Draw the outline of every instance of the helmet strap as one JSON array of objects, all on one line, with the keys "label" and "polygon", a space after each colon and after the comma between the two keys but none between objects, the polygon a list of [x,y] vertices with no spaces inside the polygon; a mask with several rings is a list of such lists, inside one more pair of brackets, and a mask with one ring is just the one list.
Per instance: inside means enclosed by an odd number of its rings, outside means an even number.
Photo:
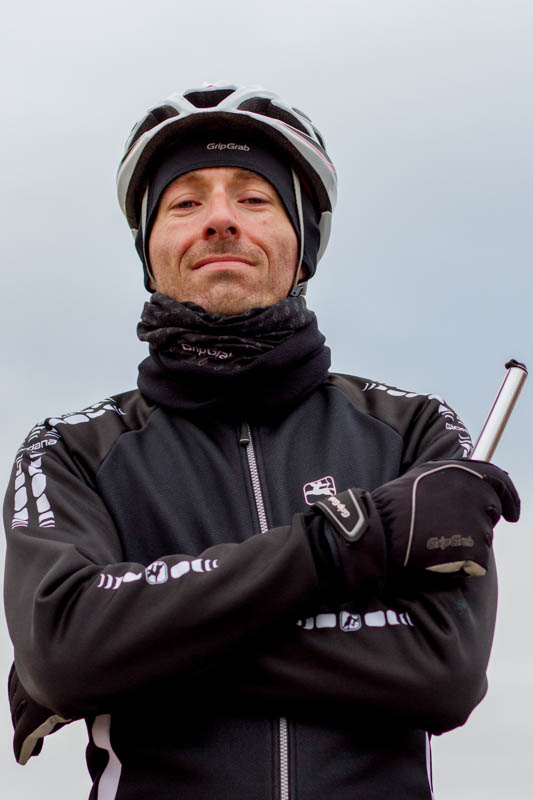
[{"label": "helmet strap", "polygon": [[301,187],[300,179],[294,169],[291,170],[292,175],[299,229],[299,251],[298,262],[292,287],[289,296],[293,297],[305,294],[307,283],[306,280],[299,284],[300,275],[303,261],[304,251],[304,226]]},{"label": "helmet strap", "polygon": [[143,195],[141,207],[141,217],[140,226],[142,233],[142,245],[144,266],[149,279],[155,287],[155,279],[152,272],[147,249],[146,225],[147,221],[147,216],[148,196],[149,188],[147,187]]}]

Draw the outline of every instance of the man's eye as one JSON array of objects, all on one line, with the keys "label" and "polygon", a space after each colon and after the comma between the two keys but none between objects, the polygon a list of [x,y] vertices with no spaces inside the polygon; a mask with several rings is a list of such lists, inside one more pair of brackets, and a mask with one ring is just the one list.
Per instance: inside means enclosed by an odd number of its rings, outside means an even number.
[{"label": "man's eye", "polygon": [[182,199],[178,199],[173,201],[169,204],[169,211],[175,211],[186,210],[191,209],[195,207],[199,204],[197,200],[189,198]]},{"label": "man's eye", "polygon": [[244,203],[249,204],[255,204],[257,205],[262,204],[266,202],[266,199],[261,197],[255,196],[250,197],[244,198]]}]

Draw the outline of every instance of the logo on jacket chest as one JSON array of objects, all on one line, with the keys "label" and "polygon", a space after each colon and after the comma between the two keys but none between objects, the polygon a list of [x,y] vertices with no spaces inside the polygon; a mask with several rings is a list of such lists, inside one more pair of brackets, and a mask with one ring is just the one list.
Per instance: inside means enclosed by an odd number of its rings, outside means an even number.
[{"label": "logo on jacket chest", "polygon": [[337,494],[334,478],[331,476],[326,476],[306,483],[303,487],[303,490],[305,501],[308,505],[312,505],[320,499]]}]

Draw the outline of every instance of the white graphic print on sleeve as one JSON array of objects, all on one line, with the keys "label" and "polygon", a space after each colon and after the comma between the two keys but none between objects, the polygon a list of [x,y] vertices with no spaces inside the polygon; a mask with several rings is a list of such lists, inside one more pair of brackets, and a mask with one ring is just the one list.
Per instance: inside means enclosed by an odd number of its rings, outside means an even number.
[{"label": "white graphic print on sleeve", "polygon": [[48,447],[55,445],[62,438],[56,426],[63,424],[77,424],[89,421],[104,414],[108,411],[112,411],[121,416],[126,414],[109,398],[105,399],[79,412],[72,412],[56,417],[52,417],[40,423],[36,424],[18,451],[16,458],[14,510],[11,526],[13,530],[18,527],[27,527],[29,523],[29,503],[35,503],[38,516],[38,526],[42,528],[55,528],[55,517],[46,493],[46,478],[43,468],[42,460]]},{"label": "white graphic print on sleeve", "polygon": [[78,412],[71,412],[48,420],[49,424],[54,425],[63,423],[65,424],[74,425],[90,421],[92,419],[101,416],[108,411],[112,411],[121,416],[125,416],[125,412],[121,410],[111,398],[105,398],[105,399]]},{"label": "white graphic print on sleeve", "polygon": [[[39,527],[55,527],[55,518],[46,494],[46,478],[42,469],[42,457],[48,447],[55,445],[61,437],[55,428],[48,429],[44,423],[38,423],[34,427],[17,453],[16,460],[14,510],[11,526],[13,530],[18,527],[27,527],[29,521],[28,502],[31,495],[31,501],[35,503],[37,510]],[[24,453],[29,453],[29,463],[24,464]]]},{"label": "white graphic print on sleeve", "polygon": [[451,430],[456,431],[460,446],[463,446],[463,457],[467,458],[470,454],[472,450],[472,442],[468,431],[452,409],[449,408],[441,398],[435,395],[428,395],[429,399],[437,399],[440,403],[438,411],[444,417],[446,430]]},{"label": "white graphic print on sleeve", "polygon": [[118,576],[103,572],[99,574],[97,588],[118,590],[124,583],[130,583],[144,578],[149,585],[155,585],[167,582],[169,578],[178,579],[189,573],[205,573],[217,569],[219,565],[219,559],[204,559],[198,558],[191,561],[185,560],[179,561],[169,569],[166,562],[158,560],[147,566],[144,570],[139,572],[127,571],[124,575]]},{"label": "white graphic print on sleeve", "polygon": [[400,625],[414,627],[408,612],[401,612],[391,609],[381,610],[367,612],[362,614],[345,611],[335,612],[324,612],[312,617],[298,620],[297,625],[305,630],[316,630],[338,628],[345,632],[355,632],[360,630],[364,627],[377,628]]},{"label": "white graphic print on sleeve", "polygon": [[467,429],[454,411],[448,406],[443,398],[435,394],[425,394],[409,392],[393,388],[381,383],[369,382],[367,381],[362,391],[364,392],[372,390],[382,391],[393,397],[404,397],[408,399],[416,397],[424,396],[431,400],[435,400],[439,402],[438,412],[444,419],[445,426],[446,430],[455,431],[460,445],[463,449],[463,457],[467,458],[470,454],[472,450],[472,442]]}]

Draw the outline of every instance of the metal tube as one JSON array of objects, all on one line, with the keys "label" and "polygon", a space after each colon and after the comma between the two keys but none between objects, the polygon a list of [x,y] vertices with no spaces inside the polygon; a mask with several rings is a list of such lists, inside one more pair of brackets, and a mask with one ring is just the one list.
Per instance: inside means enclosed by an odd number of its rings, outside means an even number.
[{"label": "metal tube", "polygon": [[511,358],[505,365],[508,371],[486,419],[480,434],[470,457],[472,459],[490,461],[494,453],[528,375],[526,365]]}]

